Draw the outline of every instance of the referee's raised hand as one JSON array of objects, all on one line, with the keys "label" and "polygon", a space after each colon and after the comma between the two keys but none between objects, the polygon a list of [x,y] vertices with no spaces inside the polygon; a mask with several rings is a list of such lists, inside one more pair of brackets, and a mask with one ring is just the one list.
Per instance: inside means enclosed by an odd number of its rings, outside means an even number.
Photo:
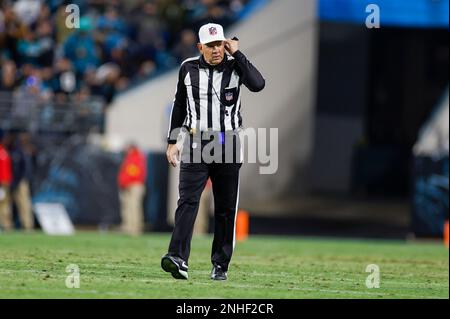
[{"label": "referee's raised hand", "polygon": [[231,39],[227,39],[224,44],[225,48],[226,51],[231,55],[232,55],[239,50],[239,41],[234,39],[236,39],[238,38],[235,38]]},{"label": "referee's raised hand", "polygon": [[177,167],[177,164],[179,160],[179,150],[177,145],[175,144],[169,144],[167,150],[166,154],[168,162],[174,167]]}]

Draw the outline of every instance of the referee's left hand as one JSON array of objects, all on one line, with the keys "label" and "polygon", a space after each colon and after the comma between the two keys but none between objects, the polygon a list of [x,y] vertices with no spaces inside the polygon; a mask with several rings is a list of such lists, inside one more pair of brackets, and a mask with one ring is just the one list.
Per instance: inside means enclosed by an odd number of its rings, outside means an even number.
[{"label": "referee's left hand", "polygon": [[168,162],[174,167],[177,167],[177,163],[179,160],[179,150],[176,144],[169,144],[166,154]]},{"label": "referee's left hand", "polygon": [[227,52],[231,55],[232,55],[239,50],[239,41],[234,40],[230,39],[227,39],[225,42],[225,48]]}]

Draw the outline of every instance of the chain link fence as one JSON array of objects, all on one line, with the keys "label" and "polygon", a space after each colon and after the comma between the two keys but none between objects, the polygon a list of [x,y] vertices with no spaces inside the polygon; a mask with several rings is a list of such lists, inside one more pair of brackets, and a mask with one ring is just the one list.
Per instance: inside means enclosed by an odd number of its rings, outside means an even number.
[{"label": "chain link fence", "polygon": [[82,99],[74,98],[50,98],[36,94],[28,90],[18,90],[14,92],[8,92],[0,91],[0,125],[5,131],[14,130],[27,131],[33,134],[50,132],[63,133],[103,132],[104,126],[104,112],[106,105],[103,97],[97,96],[90,96]]}]

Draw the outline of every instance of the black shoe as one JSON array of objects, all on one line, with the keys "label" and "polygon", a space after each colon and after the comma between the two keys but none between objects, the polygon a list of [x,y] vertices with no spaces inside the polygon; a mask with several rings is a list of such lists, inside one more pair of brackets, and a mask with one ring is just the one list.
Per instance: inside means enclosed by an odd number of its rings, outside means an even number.
[{"label": "black shoe", "polygon": [[188,267],[185,261],[178,257],[167,254],[162,258],[161,262],[161,266],[164,271],[169,272],[170,272],[175,279],[179,279],[186,280],[188,279]]},{"label": "black shoe", "polygon": [[223,268],[219,265],[214,265],[211,274],[211,279],[220,281],[227,280],[227,272],[223,270]]}]

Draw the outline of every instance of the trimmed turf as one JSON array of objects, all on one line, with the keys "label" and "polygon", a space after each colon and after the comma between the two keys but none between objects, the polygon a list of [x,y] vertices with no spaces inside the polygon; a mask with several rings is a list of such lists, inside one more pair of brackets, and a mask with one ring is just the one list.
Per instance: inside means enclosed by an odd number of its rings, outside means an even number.
[{"label": "trimmed turf", "polygon": [[[438,244],[411,243],[384,241],[363,241],[254,236],[247,241],[237,243],[229,274],[229,280],[225,282],[214,282],[209,279],[211,267],[209,260],[212,237],[193,239],[188,281],[177,281],[160,268],[160,258],[166,251],[170,235],[148,235],[136,238],[115,234],[81,233],[71,237],[50,237],[41,233],[29,234],[0,234],[0,298],[245,298],[287,298],[291,299],[310,298],[449,298],[449,260],[448,249]],[[378,264],[381,272],[381,287],[377,289],[368,289],[365,284],[368,274],[365,267],[370,264]],[[66,267],[70,264],[77,264],[80,270],[80,289],[66,289]]]}]

